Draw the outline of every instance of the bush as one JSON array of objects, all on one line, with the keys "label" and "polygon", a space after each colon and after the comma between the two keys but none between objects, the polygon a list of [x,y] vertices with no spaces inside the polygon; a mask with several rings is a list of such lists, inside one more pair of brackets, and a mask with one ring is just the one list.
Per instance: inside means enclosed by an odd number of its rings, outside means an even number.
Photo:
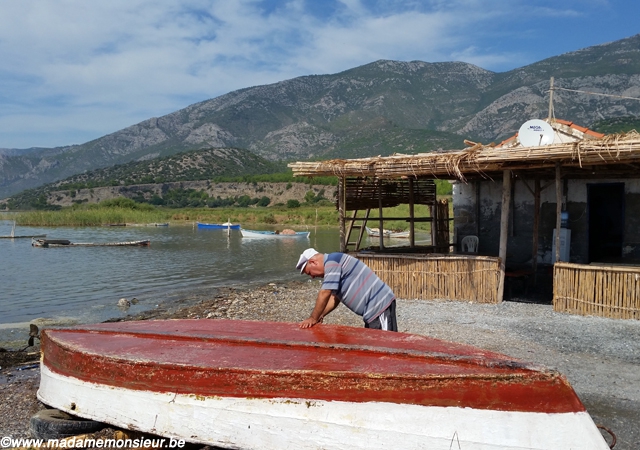
[{"label": "bush", "polygon": [[240,196],[237,200],[237,205],[240,207],[248,207],[251,202],[251,198],[247,195],[242,195],[244,196]]},{"label": "bush", "polygon": [[309,204],[314,203],[315,197],[315,193],[312,191],[314,190],[310,190],[305,194],[304,201]]},{"label": "bush", "polygon": [[122,197],[111,199],[105,200],[97,204],[101,207],[110,208],[121,208],[136,209],[138,205],[134,200],[128,198]]},{"label": "bush", "polygon": [[89,205],[89,207],[108,208],[114,208],[128,209],[142,211],[153,211],[156,209],[153,205],[146,203],[138,203],[131,199],[123,197],[119,197],[113,199],[105,200],[96,205]]},{"label": "bush", "polygon": [[286,204],[287,208],[298,208],[300,207],[300,203],[298,200],[292,199],[290,200],[288,200]]},{"label": "bush", "polygon": [[269,197],[264,196],[257,202],[257,206],[262,207],[267,207],[270,203],[271,201]]},{"label": "bush", "polygon": [[451,195],[452,193],[452,185],[449,181],[437,179],[436,181],[435,179],[436,189],[436,194],[440,196],[447,195]]}]

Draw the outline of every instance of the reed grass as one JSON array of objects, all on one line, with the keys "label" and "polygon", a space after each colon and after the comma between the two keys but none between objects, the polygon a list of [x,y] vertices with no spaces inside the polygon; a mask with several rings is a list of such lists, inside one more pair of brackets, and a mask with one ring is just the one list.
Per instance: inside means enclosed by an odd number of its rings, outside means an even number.
[{"label": "reed grass", "polygon": [[[164,208],[143,204],[137,207],[99,205],[76,206],[55,211],[28,211],[16,213],[0,213],[0,220],[15,220],[17,225],[28,226],[98,226],[106,224],[127,223],[141,224],[167,222],[190,222],[223,223],[229,221],[236,223],[258,225],[321,226],[338,226],[338,212],[334,205],[323,206],[302,204],[299,208],[288,208],[284,206],[263,207],[191,208]],[[383,217],[409,217],[409,205],[400,205],[393,208],[383,208]],[[385,221],[385,229],[408,229],[408,224],[405,220]],[[416,205],[414,210],[415,217],[429,217],[429,207],[422,205]],[[377,227],[378,210],[371,210],[369,226]],[[430,223],[415,223],[415,230],[430,231],[431,227]],[[360,212],[359,217],[363,216],[364,212]],[[452,211],[449,216],[453,217]]]},{"label": "reed grass", "polygon": [[136,223],[140,224],[144,223],[165,222],[169,219],[167,212],[159,210],[147,211],[133,210],[126,208],[100,208],[81,210],[65,209],[58,211],[31,211],[19,213],[11,216],[17,225],[28,226],[99,226],[107,224]]},{"label": "reed grass", "polygon": [[181,221],[194,221],[210,223],[224,223],[228,220],[232,223],[264,225],[317,226],[338,226],[338,212],[334,206],[309,206],[296,208],[277,207],[259,208],[242,208],[236,207],[211,209],[207,208],[187,208],[174,210],[170,220]]},{"label": "reed grass", "polygon": [[106,207],[98,205],[90,205],[91,207],[81,208],[73,207],[55,211],[29,211],[7,214],[0,214],[0,220],[15,220],[17,225],[26,226],[99,226],[107,224],[115,224],[128,223],[139,224],[171,222],[169,223],[192,222],[223,223],[229,220],[233,223],[261,225],[316,226],[338,226],[338,214],[335,206],[302,206],[298,208],[275,207],[263,208],[248,207],[210,208],[184,208],[176,209],[152,207],[148,205],[142,209],[133,209],[125,207]]}]

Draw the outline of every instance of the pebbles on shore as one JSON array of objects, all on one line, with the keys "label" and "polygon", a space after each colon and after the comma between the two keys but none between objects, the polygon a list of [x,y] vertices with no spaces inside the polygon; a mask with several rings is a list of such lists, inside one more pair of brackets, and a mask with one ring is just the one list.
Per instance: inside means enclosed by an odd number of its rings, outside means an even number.
[{"label": "pebbles on shore", "polygon": [[[399,331],[425,335],[445,340],[469,344],[508,355],[514,358],[556,370],[567,377],[596,423],[611,429],[617,436],[616,450],[634,450],[640,447],[640,321],[620,320],[577,316],[554,312],[551,305],[511,302],[490,305],[471,302],[398,299],[397,310]],[[313,308],[320,285],[319,279],[298,282],[272,283],[257,287],[212,289],[211,293],[190,299],[191,306],[162,305],[154,310],[116,320],[134,320],[184,318],[233,319],[298,322],[308,317]],[[38,377],[36,372],[31,378],[8,376],[8,382],[0,383],[0,435],[27,437],[29,418],[40,406],[35,398]],[[362,319],[343,306],[339,307],[325,318],[325,323],[362,327]]]}]

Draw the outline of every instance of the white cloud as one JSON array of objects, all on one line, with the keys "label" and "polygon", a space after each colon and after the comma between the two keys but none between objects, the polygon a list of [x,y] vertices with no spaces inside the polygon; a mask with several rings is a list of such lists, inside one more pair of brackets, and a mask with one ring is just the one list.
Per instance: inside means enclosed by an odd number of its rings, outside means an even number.
[{"label": "white cloud", "polygon": [[[556,6],[556,2],[545,0],[532,5],[522,0],[433,0],[429,1],[359,0],[234,0],[112,0],[108,2],[31,0],[0,2],[0,140],[0,147],[54,146],[85,142],[154,116],[159,116],[242,87],[271,83],[301,75],[339,72],[380,59],[438,61],[463,60],[491,70],[504,70],[537,61],[540,55],[557,55],[562,29],[556,27],[546,36],[539,31],[550,23],[575,20],[590,40],[598,29],[589,26],[584,17],[596,19],[594,11],[615,12],[621,0],[568,0]],[[522,45],[534,41],[548,53]],[[556,47],[544,48],[544,42],[556,42]]]}]

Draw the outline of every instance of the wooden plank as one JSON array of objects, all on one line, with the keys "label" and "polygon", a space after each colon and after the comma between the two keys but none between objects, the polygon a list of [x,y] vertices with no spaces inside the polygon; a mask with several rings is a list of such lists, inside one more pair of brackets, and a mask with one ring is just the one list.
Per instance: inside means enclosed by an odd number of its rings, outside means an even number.
[{"label": "wooden plank", "polygon": [[511,187],[511,172],[506,169],[503,173],[502,206],[501,212],[500,233],[499,255],[500,261],[500,271],[497,297],[501,302],[504,297],[504,291],[505,273],[507,249],[508,227]]}]

